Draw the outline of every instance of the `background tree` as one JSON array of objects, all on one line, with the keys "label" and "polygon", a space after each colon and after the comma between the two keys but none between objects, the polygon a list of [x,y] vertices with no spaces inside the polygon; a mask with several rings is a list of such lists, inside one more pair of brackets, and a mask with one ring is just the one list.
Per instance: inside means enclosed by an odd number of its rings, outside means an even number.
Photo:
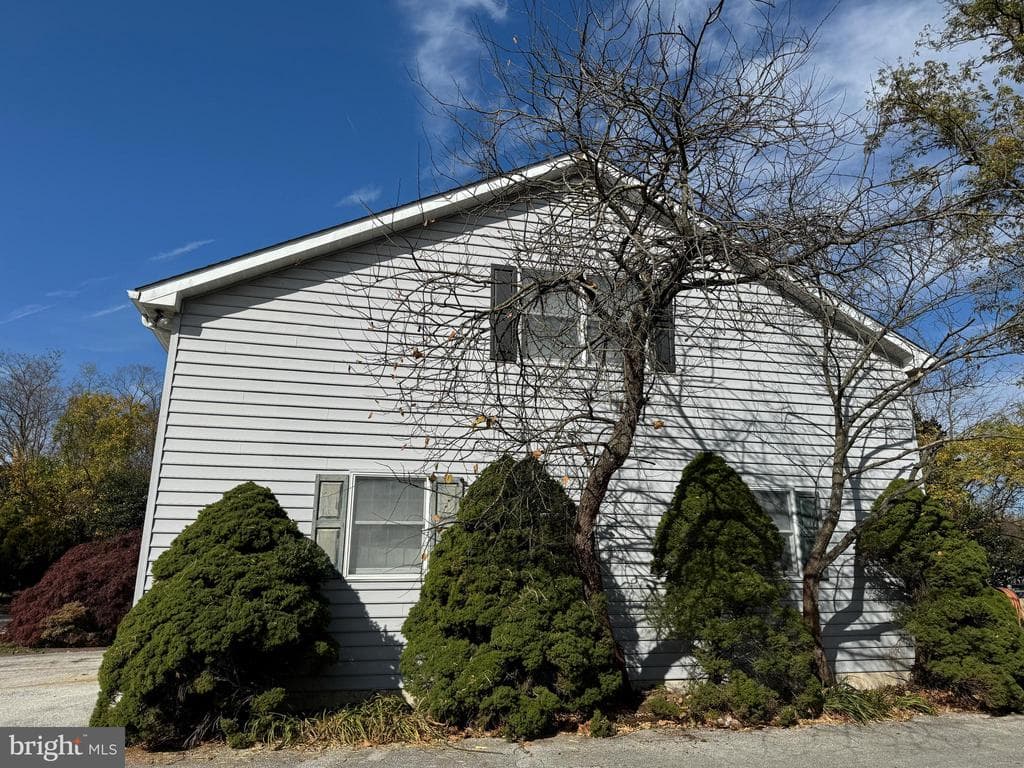
[{"label": "background tree", "polygon": [[963,439],[952,442],[939,442],[934,449],[928,451],[924,474],[928,494],[944,505],[964,532],[985,549],[992,572],[993,586],[1021,585],[1024,581],[1024,413],[1019,405],[1003,413],[966,426],[962,431]]},{"label": "background tree", "polygon": [[34,356],[0,351],[0,464],[9,467],[22,465],[47,452],[51,446],[52,428],[63,406],[65,391],[60,379],[61,370],[60,355],[57,351]]},{"label": "background tree", "polygon": [[73,544],[137,529],[143,521],[159,402],[159,379],[149,366],[127,366],[108,376],[88,365],[68,387],[62,384],[58,353],[34,357],[2,353],[5,380],[0,388],[0,445],[7,446],[0,459],[0,592],[20,589],[35,583],[51,563]]}]

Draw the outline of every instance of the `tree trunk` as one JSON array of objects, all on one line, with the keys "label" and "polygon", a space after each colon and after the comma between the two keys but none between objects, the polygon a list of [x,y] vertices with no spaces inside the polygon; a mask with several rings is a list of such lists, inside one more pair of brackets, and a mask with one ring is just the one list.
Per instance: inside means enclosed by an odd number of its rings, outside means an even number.
[{"label": "tree trunk", "polygon": [[802,593],[802,614],[804,622],[813,640],[813,655],[817,673],[823,684],[832,685],[837,680],[824,648],[820,611],[819,590],[825,568],[830,564],[827,559],[830,544],[841,515],[843,494],[846,478],[844,467],[848,437],[843,426],[841,415],[837,409],[833,450],[829,498],[827,511],[803,570]]},{"label": "tree trunk", "polygon": [[811,635],[813,642],[813,656],[816,672],[824,685],[831,685],[835,683],[835,675],[824,649],[818,595],[821,577],[819,573],[805,573],[802,588],[802,613],[804,622]]},{"label": "tree trunk", "polygon": [[[594,532],[599,512],[612,478],[629,457],[635,435],[644,407],[644,374],[645,358],[644,347],[624,351],[624,367],[625,391],[621,414],[613,428],[609,439],[588,475],[581,494],[574,526],[573,547],[583,580],[585,592],[588,598],[605,594],[600,562],[594,540]],[[603,615],[599,617],[613,638],[615,662],[622,675],[625,692],[631,690],[624,653],[614,633],[606,601]]]}]

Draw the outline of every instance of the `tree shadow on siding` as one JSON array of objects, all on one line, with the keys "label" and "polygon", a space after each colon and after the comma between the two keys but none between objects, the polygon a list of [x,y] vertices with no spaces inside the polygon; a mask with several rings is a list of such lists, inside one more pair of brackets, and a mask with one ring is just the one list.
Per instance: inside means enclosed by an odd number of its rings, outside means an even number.
[{"label": "tree shadow on siding", "polygon": [[[300,692],[300,707],[310,709],[364,699],[379,691],[394,691],[400,688],[399,660],[402,649],[398,628],[404,619],[396,617],[390,620],[397,626],[385,626],[371,618],[361,595],[335,571],[322,587],[322,592],[327,600],[330,617],[329,631],[338,646],[338,660],[315,675],[307,676],[296,681],[295,690]],[[415,600],[415,590],[404,583],[396,583],[392,591],[399,593],[409,590],[406,610]],[[399,613],[404,611],[394,610],[389,613]],[[382,584],[373,584],[377,589]]]}]

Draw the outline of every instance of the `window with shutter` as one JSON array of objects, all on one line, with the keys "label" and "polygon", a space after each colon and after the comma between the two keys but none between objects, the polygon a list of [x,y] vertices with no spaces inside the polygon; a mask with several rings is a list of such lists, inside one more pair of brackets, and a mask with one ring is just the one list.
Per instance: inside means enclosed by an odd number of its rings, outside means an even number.
[{"label": "window with shutter", "polygon": [[795,578],[801,575],[803,567],[806,563],[820,525],[820,516],[817,497],[813,492],[789,490],[758,490],[752,490],[762,508],[772,519],[783,538],[785,546],[782,565],[786,575]]}]

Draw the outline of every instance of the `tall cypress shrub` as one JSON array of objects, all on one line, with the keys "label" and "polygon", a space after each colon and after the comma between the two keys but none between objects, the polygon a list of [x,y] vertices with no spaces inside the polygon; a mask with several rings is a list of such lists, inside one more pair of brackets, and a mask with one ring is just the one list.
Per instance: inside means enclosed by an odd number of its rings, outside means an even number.
[{"label": "tall cypress shrub", "polygon": [[811,639],[792,603],[781,567],[784,543],[778,530],[742,479],[718,454],[700,453],[684,470],[672,501],[659,524],[654,541],[652,571],[664,580],[664,591],[652,604],[652,618],[663,633],[680,640],[698,663],[707,679],[692,688],[691,705],[698,715],[729,711],[747,724],[769,722],[785,707],[794,707],[798,714],[811,715],[820,709],[821,685],[814,673]]},{"label": "tall cypress shrub", "polygon": [[466,492],[453,525],[445,530],[431,556],[420,596],[402,627],[407,643],[400,661],[406,688],[415,697],[418,707],[441,721],[456,725],[498,729],[510,738],[530,738],[553,731],[559,718],[585,718],[620,694],[621,677],[614,664],[612,639],[600,621],[602,606],[587,601],[570,544],[575,505],[534,457],[517,461],[505,456],[488,467]]},{"label": "tall cypress shrub", "polygon": [[1009,602],[991,586],[991,570],[983,546],[969,539],[942,505],[905,481],[897,480],[876,500],[871,517],[858,539],[858,553],[871,568],[889,581],[899,606],[898,617],[915,642],[914,676],[920,683],[948,689],[974,699],[985,708],[999,712],[1024,710],[1024,633]]},{"label": "tall cypress shrub", "polygon": [[188,746],[211,737],[226,736],[237,743],[240,730],[249,716],[279,709],[285,700],[285,687],[291,677],[336,657],[336,648],[327,633],[328,609],[318,585],[332,573],[328,556],[300,532],[268,489],[248,482],[225,493],[222,499],[204,508],[152,566],[153,586],[123,619],[99,672],[100,692],[90,725],[125,727],[128,741],[156,748]]}]

